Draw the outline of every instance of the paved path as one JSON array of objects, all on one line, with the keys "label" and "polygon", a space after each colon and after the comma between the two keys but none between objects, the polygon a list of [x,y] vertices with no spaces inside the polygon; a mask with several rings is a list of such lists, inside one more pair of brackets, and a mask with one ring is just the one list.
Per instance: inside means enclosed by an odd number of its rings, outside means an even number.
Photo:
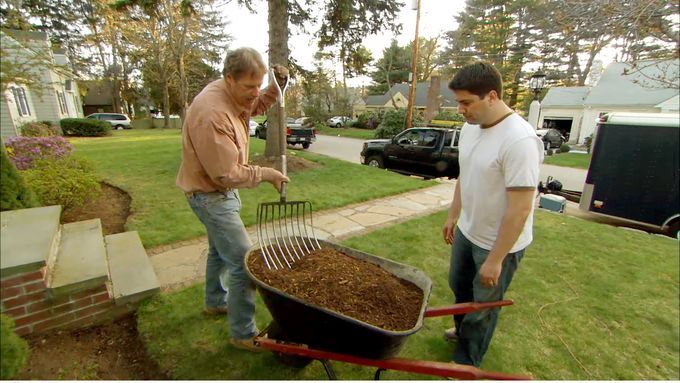
[{"label": "paved path", "polygon": [[[438,185],[415,191],[325,211],[315,212],[313,216],[314,230],[318,238],[334,241],[365,233],[387,225],[396,223],[444,209],[451,203],[456,181],[441,181]],[[163,290],[174,289],[203,281],[208,246],[206,237],[149,250],[150,259]],[[252,242],[256,244],[255,227],[248,227]]]}]

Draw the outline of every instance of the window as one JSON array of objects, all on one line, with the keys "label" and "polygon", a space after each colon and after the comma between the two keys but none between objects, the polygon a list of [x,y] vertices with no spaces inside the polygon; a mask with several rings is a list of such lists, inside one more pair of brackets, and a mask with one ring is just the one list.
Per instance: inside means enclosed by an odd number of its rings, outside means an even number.
[{"label": "window", "polygon": [[64,97],[64,92],[61,92],[57,91],[57,98],[59,101],[59,110],[61,110],[61,114],[66,114],[68,113],[66,109],[66,97]]},{"label": "window", "polygon": [[439,135],[439,133],[434,131],[426,131],[428,130],[421,132],[421,139],[418,144],[419,146],[430,147],[434,147],[437,141],[437,139]]},{"label": "window", "polygon": [[19,112],[20,116],[27,116],[32,115],[27,101],[26,94],[24,89],[20,87],[13,87],[11,88],[17,109]]}]

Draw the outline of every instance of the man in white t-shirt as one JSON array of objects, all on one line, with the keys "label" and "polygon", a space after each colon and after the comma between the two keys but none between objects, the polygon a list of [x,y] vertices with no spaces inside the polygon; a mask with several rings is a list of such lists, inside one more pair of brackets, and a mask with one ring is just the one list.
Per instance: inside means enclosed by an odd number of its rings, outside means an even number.
[{"label": "man in white t-shirt", "polygon": [[[543,159],[543,146],[534,129],[524,119],[513,112],[502,100],[502,81],[500,73],[490,63],[478,62],[459,69],[449,85],[458,103],[458,110],[468,122],[463,126],[459,142],[460,173],[447,219],[442,231],[444,239],[452,248],[449,283],[457,302],[485,302],[501,300],[526,249],[532,240],[533,207],[539,174],[539,166]],[[479,366],[487,350],[497,322],[500,308],[495,308],[453,317],[456,327],[445,331],[448,340],[458,340],[453,359],[455,363]]]}]

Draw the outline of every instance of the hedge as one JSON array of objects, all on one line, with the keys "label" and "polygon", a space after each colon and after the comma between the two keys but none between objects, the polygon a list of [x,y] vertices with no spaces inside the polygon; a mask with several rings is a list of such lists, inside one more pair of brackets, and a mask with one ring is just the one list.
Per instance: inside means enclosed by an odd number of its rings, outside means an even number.
[{"label": "hedge", "polygon": [[63,134],[69,136],[93,137],[100,136],[106,136],[111,134],[111,124],[105,121],[83,118],[67,118],[61,120],[60,123]]}]

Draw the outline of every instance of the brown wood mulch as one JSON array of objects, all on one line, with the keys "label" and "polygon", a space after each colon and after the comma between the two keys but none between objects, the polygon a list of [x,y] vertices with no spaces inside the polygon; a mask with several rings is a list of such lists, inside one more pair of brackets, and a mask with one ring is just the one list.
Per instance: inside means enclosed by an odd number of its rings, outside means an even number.
[{"label": "brown wood mulch", "polygon": [[412,283],[399,278],[376,265],[350,257],[332,248],[324,247],[311,253],[295,263],[291,269],[286,268],[277,270],[267,269],[258,250],[248,258],[248,268],[259,280],[270,286],[274,287],[314,305],[340,313],[386,330],[397,331],[410,330],[417,323],[423,297],[423,291]]}]

